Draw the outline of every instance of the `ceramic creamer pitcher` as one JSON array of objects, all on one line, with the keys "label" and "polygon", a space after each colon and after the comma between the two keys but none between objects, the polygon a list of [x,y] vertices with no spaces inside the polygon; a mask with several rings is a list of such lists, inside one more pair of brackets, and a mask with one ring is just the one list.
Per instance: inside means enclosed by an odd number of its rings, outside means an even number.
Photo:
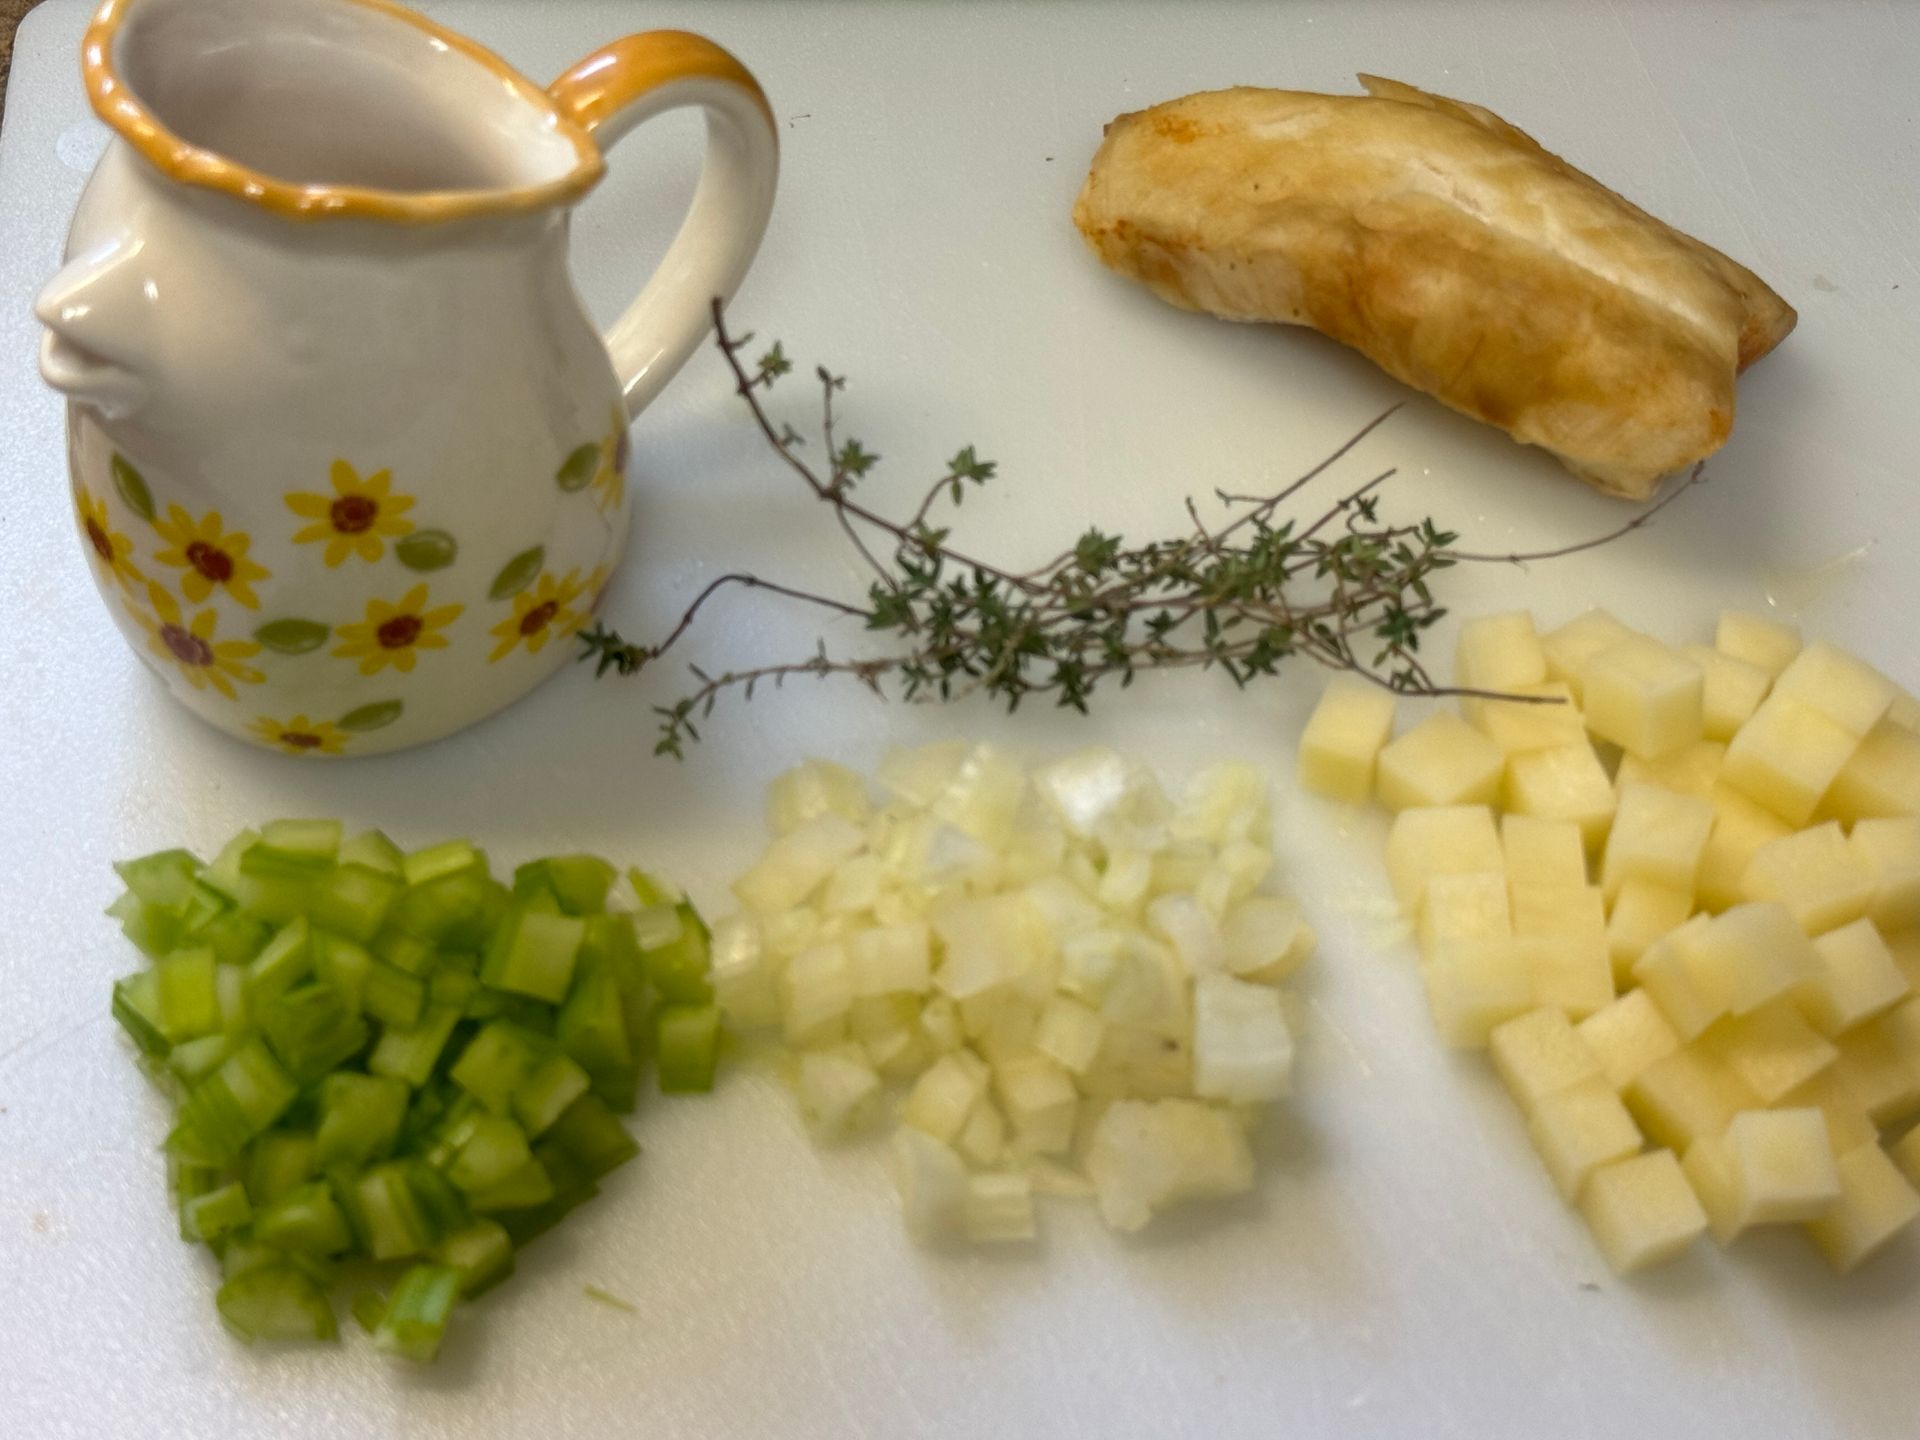
[{"label": "ceramic creamer pitcher", "polygon": [[[64,267],[38,299],[44,379],[69,397],[69,455],[77,520],[100,588],[122,632],[185,705],[227,732],[299,755],[364,754],[438,738],[512,702],[566,661],[624,547],[630,512],[624,470],[628,426],[708,333],[711,297],[730,295],[754,255],[772,204],[776,133],[759,85],[731,55],[697,36],[664,30],[617,40],[542,90],[489,52],[389,0],[106,0],[85,39],[82,65],[93,108],[116,133],[77,207]],[[682,105],[705,108],[708,151],[691,211],[661,267],[604,339],[589,323],[567,273],[569,211],[603,175],[602,149],[644,120]]]}]

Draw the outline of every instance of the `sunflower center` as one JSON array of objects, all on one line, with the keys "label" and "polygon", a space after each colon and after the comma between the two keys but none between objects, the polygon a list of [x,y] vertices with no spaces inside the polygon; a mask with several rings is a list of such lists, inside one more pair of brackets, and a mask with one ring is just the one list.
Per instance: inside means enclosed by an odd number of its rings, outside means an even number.
[{"label": "sunflower center", "polygon": [[523,636],[532,636],[545,628],[553,619],[559,610],[556,602],[548,600],[530,609],[520,622],[519,633]]},{"label": "sunflower center", "polygon": [[321,737],[310,733],[295,731],[283,731],[278,737],[281,743],[292,749],[301,750],[309,750],[319,748],[324,743]]},{"label": "sunflower center", "polygon": [[177,624],[169,623],[161,626],[159,634],[170,652],[182,664],[203,667],[211,665],[215,659],[210,643]]},{"label": "sunflower center", "polygon": [[413,644],[423,628],[421,619],[415,615],[403,614],[394,617],[381,624],[375,632],[378,643],[385,649],[403,649]]},{"label": "sunflower center", "polygon": [[186,547],[185,554],[191,567],[214,584],[224,584],[232,578],[234,567],[231,557],[223,550],[204,541],[195,540]]},{"label": "sunflower center", "polygon": [[345,534],[356,534],[364,532],[372,527],[378,515],[378,505],[376,501],[364,495],[351,495],[339,498],[332,502],[329,512],[331,524],[337,532]]},{"label": "sunflower center", "polygon": [[113,548],[109,537],[103,527],[95,520],[90,518],[85,521],[85,530],[89,543],[102,560],[111,565],[114,560]]}]

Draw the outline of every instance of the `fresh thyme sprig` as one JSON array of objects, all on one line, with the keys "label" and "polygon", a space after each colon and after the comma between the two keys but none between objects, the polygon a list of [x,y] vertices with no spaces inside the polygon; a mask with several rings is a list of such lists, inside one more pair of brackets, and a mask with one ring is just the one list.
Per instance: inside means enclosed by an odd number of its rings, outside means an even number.
[{"label": "fresh thyme sprig", "polygon": [[661,707],[656,752],[680,757],[721,695],[805,676],[847,676],[883,697],[892,689],[908,700],[951,699],[983,690],[1014,710],[1031,694],[1081,712],[1104,681],[1127,687],[1141,670],[1220,669],[1241,688],[1298,655],[1409,695],[1475,694],[1435,684],[1419,657],[1420,637],[1444,616],[1429,582],[1458,563],[1524,563],[1606,543],[1646,523],[1658,505],[1605,536],[1551,553],[1488,555],[1453,550],[1457,536],[1426,519],[1407,525],[1381,519],[1377,491],[1396,472],[1383,469],[1303,525],[1280,508],[1352,451],[1399,407],[1387,410],[1287,487],[1271,495],[1215,494],[1227,517],[1211,528],[1189,498],[1186,532],[1139,544],[1094,527],[1052,559],[1030,571],[1005,568],[962,551],[936,517],[997,476],[971,445],[954,454],[903,520],[869,506],[863,488],[880,459],[857,439],[840,437],[835,403],[846,378],[819,367],[824,473],[800,457],[804,437],[770,416],[760,397],[794,368],[779,342],[750,363],[742,358],[754,337],[730,334],[718,300],[714,305],[717,344],[760,431],[789,468],[829,509],[872,577],[859,601],[782,585],[742,571],[723,575],[703,589],[663,640],[643,646],[600,624],[578,637],[597,674],[632,675],[666,654],[689,630],[707,601],[727,587],[761,589],[851,619],[891,642],[877,655],[833,654],[823,640],[803,659],[715,673],[689,665],[696,687]]}]

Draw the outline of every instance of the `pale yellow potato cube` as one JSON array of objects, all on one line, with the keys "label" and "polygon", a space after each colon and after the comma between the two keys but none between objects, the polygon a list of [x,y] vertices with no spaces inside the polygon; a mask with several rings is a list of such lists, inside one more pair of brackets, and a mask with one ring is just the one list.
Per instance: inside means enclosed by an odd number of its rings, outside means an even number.
[{"label": "pale yellow potato cube", "polygon": [[1695,1042],[1701,1052],[1720,1063],[1762,1101],[1770,1106],[1832,1065],[1839,1054],[1833,1043],[1815,1031],[1789,1002],[1780,1001],[1744,1016],[1730,1016],[1716,1023]]},{"label": "pale yellow potato cube", "polygon": [[1376,782],[1379,799],[1389,810],[1493,803],[1498,797],[1506,757],[1499,747],[1452,711],[1436,710],[1414,728],[1387,744],[1378,755]]},{"label": "pale yellow potato cube", "polygon": [[1472,874],[1432,876],[1426,884],[1417,924],[1417,939],[1422,955],[1431,959],[1441,943],[1454,939],[1507,937],[1513,934],[1507,883],[1503,872],[1494,871]]},{"label": "pale yellow potato cube", "polygon": [[1601,1063],[1560,1009],[1540,1008],[1506,1021],[1491,1030],[1488,1049],[1494,1068],[1510,1096],[1529,1114],[1544,1097],[1586,1081],[1604,1079]]},{"label": "pale yellow potato cube", "polygon": [[1455,1048],[1484,1048],[1494,1027],[1535,1007],[1534,974],[1539,941],[1496,939],[1446,941],[1423,969],[1429,1003],[1437,1030],[1445,1044]]},{"label": "pale yellow potato cube", "polygon": [[1767,695],[1773,677],[1760,667],[1707,646],[1684,645],[1680,652],[1702,668],[1704,679],[1702,710],[1703,732],[1708,741],[1726,742],[1750,718]]},{"label": "pale yellow potato cube", "polygon": [[1633,1156],[1599,1168],[1589,1177],[1579,1209],[1605,1259],[1616,1273],[1625,1274],[1674,1258],[1694,1243],[1707,1228],[1707,1219],[1672,1150],[1662,1149]]},{"label": "pale yellow potato cube", "polygon": [[1800,826],[1808,821],[1859,743],[1858,738],[1826,715],[1799,700],[1778,694],[1770,696],[1731,740],[1720,772],[1723,780],[1788,823]]},{"label": "pale yellow potato cube", "polygon": [[1920,1113],[1920,997],[1913,997],[1842,1035],[1836,1042],[1840,1053],[1833,1066],[1837,1075],[1860,1102],[1877,1125],[1889,1128]]},{"label": "pale yellow potato cube", "polygon": [[1791,827],[1772,812],[1723,782],[1714,793],[1715,822],[1702,857],[1694,889],[1701,909],[1716,913],[1742,901],[1741,881],[1752,858],[1763,846],[1792,833]]},{"label": "pale yellow potato cube", "polygon": [[1490,808],[1477,806],[1418,807],[1400,812],[1393,820],[1386,843],[1386,862],[1391,885],[1402,912],[1410,918],[1417,917],[1428,880],[1437,875],[1501,870],[1504,857]]},{"label": "pale yellow potato cube", "polygon": [[1809,1237],[1837,1272],[1848,1272],[1920,1216],[1920,1194],[1876,1142],[1857,1147],[1840,1156],[1837,1162],[1841,1194],[1839,1200],[1819,1219],[1806,1226]]},{"label": "pale yellow potato cube", "polygon": [[1626,1104],[1645,1134],[1654,1142],[1682,1152],[1698,1137],[1723,1135],[1735,1115],[1742,1110],[1760,1108],[1760,1101],[1747,1085],[1715,1059],[1696,1047],[1685,1046],[1646,1065],[1622,1092]]},{"label": "pale yellow potato cube", "polygon": [[1920,925],[1920,817],[1862,819],[1853,824],[1848,844],[1873,886],[1873,897],[1869,906],[1869,917],[1883,932],[1900,930]]},{"label": "pale yellow potato cube", "polygon": [[1539,684],[1547,679],[1547,662],[1530,613],[1519,611],[1475,617],[1463,623],[1456,643],[1454,680],[1458,687],[1505,691],[1515,686]]},{"label": "pale yellow potato cube", "polygon": [[1598,737],[1620,745],[1626,752],[1654,759],[1702,739],[1704,678],[1701,668],[1671,648],[1645,636],[1633,636],[1591,656],[1582,674],[1582,703],[1588,727]]},{"label": "pale yellow potato cube", "polygon": [[1725,753],[1725,745],[1712,740],[1703,740],[1683,747],[1664,757],[1649,760],[1630,754],[1623,755],[1615,775],[1616,790],[1634,783],[1652,784],[1673,792],[1710,799],[1716,789]]},{"label": "pale yellow potato cube", "polygon": [[1920,699],[1905,689],[1896,685],[1893,700],[1889,708],[1887,718],[1912,730],[1920,733]]},{"label": "pale yellow potato cube", "polygon": [[1617,994],[1603,931],[1587,937],[1538,937],[1536,943],[1541,947],[1536,956],[1534,1000],[1537,1005],[1561,1009],[1574,1021],[1585,1019],[1610,1004]]},{"label": "pale yellow potato cube", "polygon": [[1766,617],[1742,611],[1724,611],[1719,618],[1715,646],[1721,653],[1746,662],[1765,672],[1770,679],[1781,674],[1801,650],[1801,634],[1797,627]]},{"label": "pale yellow potato cube", "polygon": [[1690,951],[1704,933],[1711,917],[1697,916],[1649,945],[1633,969],[1632,979],[1651,997],[1683,1040],[1692,1040],[1728,1011],[1724,996],[1703,986],[1690,963]]},{"label": "pale yellow potato cube", "polygon": [[1650,945],[1687,921],[1693,912],[1691,892],[1631,877],[1621,883],[1614,897],[1607,925],[1607,937],[1610,959],[1617,984],[1628,984],[1633,968]]},{"label": "pale yellow potato cube", "polygon": [[1570,688],[1563,682],[1544,682],[1539,684],[1502,687],[1502,693],[1535,698],[1525,701],[1474,699],[1467,718],[1508,755],[1584,743],[1587,739],[1584,717],[1572,701]]},{"label": "pale yellow potato cube", "polygon": [[1907,979],[1910,989],[1920,995],[1920,931],[1907,930],[1883,934],[1896,965]]},{"label": "pale yellow potato cube", "polygon": [[1588,660],[1597,653],[1637,633],[1606,612],[1596,608],[1576,617],[1543,637],[1541,642],[1547,665],[1548,679],[1569,684],[1576,701],[1581,699],[1581,674]]},{"label": "pale yellow potato cube", "polygon": [[1378,755],[1391,736],[1395,707],[1394,696],[1374,685],[1340,676],[1328,685],[1302,734],[1298,757],[1298,777],[1303,788],[1340,800],[1361,804],[1372,795]]},{"label": "pale yellow potato cube", "polygon": [[1688,974],[1697,990],[1713,1007],[1737,1015],[1745,1015],[1790,992],[1817,973],[1819,964],[1812,946],[1785,905],[1770,901],[1739,905],[1707,921],[1697,932],[1691,932],[1681,950]]},{"label": "pale yellow potato cube", "polygon": [[1850,823],[1863,818],[1910,816],[1920,813],[1920,735],[1890,720],[1882,720],[1866,735],[1841,770],[1821,803],[1821,812]]},{"label": "pale yellow potato cube", "polygon": [[1615,798],[1609,777],[1590,744],[1582,744],[1514,755],[1507,762],[1503,804],[1508,811],[1538,818],[1570,821],[1578,827],[1588,851],[1597,852],[1602,846],[1613,815]]},{"label": "pale yellow potato cube", "polygon": [[1510,885],[1511,933],[1518,935],[1577,939],[1603,943],[1606,923],[1604,900],[1599,889],[1584,883],[1554,884],[1515,882]]},{"label": "pale yellow potato cube", "polygon": [[1706,1215],[1710,1232],[1717,1243],[1723,1247],[1733,1243],[1747,1224],[1737,1189],[1735,1169],[1730,1144],[1725,1136],[1706,1136],[1693,1141],[1686,1149],[1681,1159],[1683,1173]]},{"label": "pale yellow potato cube", "polygon": [[1911,1184],[1920,1188],[1920,1127],[1916,1127],[1891,1148],[1891,1157]]},{"label": "pale yellow potato cube", "polygon": [[1830,1066],[1779,1098],[1778,1105],[1783,1108],[1817,1108],[1823,1115],[1834,1154],[1838,1156],[1860,1144],[1877,1141],[1879,1131],[1862,1103],[1837,1072],[1836,1067]]},{"label": "pale yellow potato cube", "polygon": [[1795,699],[1828,716],[1855,737],[1864,737],[1888,712],[1897,688],[1870,664],[1821,640],[1806,645],[1775,681],[1771,694]]},{"label": "pale yellow potato cube", "polygon": [[1841,1199],[1839,1173],[1822,1113],[1814,1108],[1748,1111],[1736,1116],[1726,1135],[1736,1186],[1748,1224],[1802,1223],[1819,1218]]},{"label": "pale yellow potato cube", "polygon": [[1793,997],[1803,1014],[1825,1035],[1835,1036],[1886,1010],[1909,995],[1909,984],[1876,926],[1864,918],[1823,934],[1813,944],[1817,967],[1815,975],[1794,990]]},{"label": "pale yellow potato cube", "polygon": [[1513,884],[1584,885],[1587,880],[1586,856],[1580,830],[1573,822],[1508,813],[1499,818],[1500,835],[1507,877]]},{"label": "pale yellow potato cube", "polygon": [[1650,1064],[1681,1049],[1681,1039],[1645,990],[1635,989],[1622,994],[1610,1004],[1579,1022],[1574,1031],[1600,1064],[1608,1082],[1618,1091],[1627,1088]]},{"label": "pale yellow potato cube", "polygon": [[1771,842],[1755,854],[1742,878],[1741,889],[1748,900],[1785,903],[1796,923],[1809,935],[1818,935],[1864,916],[1874,896],[1872,876],[1859,862],[1838,822],[1830,822]]},{"label": "pale yellow potato cube", "polygon": [[1530,1114],[1528,1136],[1562,1197],[1570,1203],[1576,1202],[1595,1169],[1638,1153],[1642,1143],[1640,1132],[1615,1091],[1598,1075],[1543,1096]]},{"label": "pale yellow potato cube", "polygon": [[1621,789],[1602,864],[1602,886],[1609,896],[1616,894],[1624,880],[1637,879],[1692,893],[1701,856],[1715,820],[1711,802],[1696,795],[1679,794],[1654,785],[1631,783]]}]

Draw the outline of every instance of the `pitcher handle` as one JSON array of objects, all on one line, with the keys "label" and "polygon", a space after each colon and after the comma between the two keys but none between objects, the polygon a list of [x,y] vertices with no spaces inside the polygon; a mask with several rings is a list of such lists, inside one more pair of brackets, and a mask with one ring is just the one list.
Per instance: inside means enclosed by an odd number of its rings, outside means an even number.
[{"label": "pitcher handle", "polygon": [[756,254],[772,208],[778,168],[778,136],[768,102],[753,75],[729,52],[697,35],[673,29],[626,36],[581,61],[549,88],[562,113],[593,135],[603,151],[641,123],[669,110],[698,105],[707,113],[707,145],[702,173],[687,216],[661,264],[636,299],[605,336],[631,420],[653,400],[708,334],[713,297],[730,298]]}]

